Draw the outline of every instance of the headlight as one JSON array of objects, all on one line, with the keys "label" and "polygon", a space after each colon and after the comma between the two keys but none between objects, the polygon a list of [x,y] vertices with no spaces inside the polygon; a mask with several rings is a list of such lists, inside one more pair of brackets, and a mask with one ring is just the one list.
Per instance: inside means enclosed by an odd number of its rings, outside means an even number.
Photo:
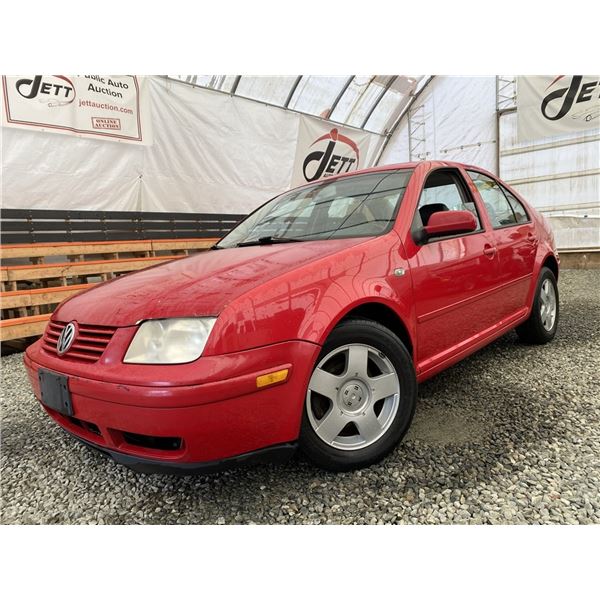
[{"label": "headlight", "polygon": [[124,359],[124,363],[167,364],[175,364],[191,362],[200,357],[215,322],[217,318],[181,318],[173,319],[150,320],[143,322],[130,344]]}]

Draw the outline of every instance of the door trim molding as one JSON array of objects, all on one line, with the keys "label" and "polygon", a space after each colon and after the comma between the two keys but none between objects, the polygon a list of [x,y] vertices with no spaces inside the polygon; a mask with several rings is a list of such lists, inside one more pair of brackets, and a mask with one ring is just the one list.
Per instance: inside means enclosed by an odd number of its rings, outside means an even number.
[{"label": "door trim molding", "polygon": [[495,287],[470,297],[416,317],[418,324],[426,322],[478,301],[487,296],[492,295],[505,290],[520,283],[526,279],[531,279],[533,274],[527,274],[515,279],[501,284]]},{"label": "door trim molding", "polygon": [[418,381],[419,383],[463,359],[487,345],[492,341],[511,330],[526,318],[529,313],[528,307],[523,307],[509,317],[504,319],[495,325],[473,336],[433,357],[428,358],[417,364]]}]

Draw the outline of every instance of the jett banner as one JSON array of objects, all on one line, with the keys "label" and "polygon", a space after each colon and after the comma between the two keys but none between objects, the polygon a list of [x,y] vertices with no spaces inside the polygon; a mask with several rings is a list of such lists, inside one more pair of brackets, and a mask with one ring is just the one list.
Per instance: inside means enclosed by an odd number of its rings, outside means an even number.
[{"label": "jett banner", "polygon": [[300,117],[298,140],[291,185],[292,187],[331,176],[354,171],[367,166],[366,162],[371,138],[371,134],[336,126],[330,123],[322,123],[313,119]]},{"label": "jett banner", "polygon": [[142,114],[147,113],[142,105],[145,99],[144,81],[136,76],[88,75],[81,76],[61,75],[24,75],[12,77],[2,76],[3,96],[2,125],[7,126],[42,130],[94,138],[142,144],[151,143],[148,123],[144,121]]},{"label": "jett banner", "polygon": [[600,76],[560,75],[556,76],[525,76],[517,78],[517,108],[518,136],[520,141],[528,141],[546,137],[578,132],[597,131],[600,127]]}]

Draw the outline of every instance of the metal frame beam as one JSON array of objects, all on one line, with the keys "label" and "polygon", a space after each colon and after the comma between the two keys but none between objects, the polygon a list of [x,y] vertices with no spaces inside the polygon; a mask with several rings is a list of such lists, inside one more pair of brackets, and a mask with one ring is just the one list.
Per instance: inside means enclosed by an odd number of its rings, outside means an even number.
[{"label": "metal frame beam", "polygon": [[293,83],[285,102],[283,106],[283,108],[287,109],[288,108],[294,94],[303,77],[302,75],[299,75]]},{"label": "metal frame beam", "polygon": [[577,145],[590,142],[596,142],[600,141],[600,135],[593,135],[591,136],[586,136],[578,138],[572,138],[564,140],[558,140],[554,142],[544,143],[540,144],[510,148],[500,151],[500,156],[509,156],[550,149],[558,148],[573,145]]},{"label": "metal frame beam", "polygon": [[554,181],[564,179],[570,179],[580,177],[595,176],[600,175],[600,169],[587,169],[589,170],[576,171],[537,176],[511,180],[506,180],[506,183],[510,185],[520,185],[541,182]]},{"label": "metal frame beam", "polygon": [[407,103],[388,132],[385,136],[385,139],[380,149],[374,162],[374,165],[377,166],[385,149],[405,115],[406,115],[412,106],[418,99],[436,76],[432,75],[427,78],[427,79],[421,88]]},{"label": "metal frame beam", "polygon": [[398,79],[399,75],[395,75],[390,77],[390,79],[386,85],[382,89],[379,95],[370,109],[360,127],[364,129],[364,128],[375,110],[385,95],[391,87],[396,80]]},{"label": "metal frame beam", "polygon": [[496,89],[496,111],[495,120],[496,146],[495,175],[501,178],[501,128],[500,121],[502,115],[512,112],[516,112],[516,81],[514,77],[509,77],[497,75],[495,79]]},{"label": "metal frame beam", "polygon": [[348,79],[339,93],[332,104],[329,110],[328,119],[332,116],[335,110],[341,99],[346,92],[349,87],[356,76],[352,74]]},{"label": "metal frame beam", "polygon": [[235,78],[231,88],[228,92],[229,94],[234,95],[235,95],[237,89],[242,76],[238,74]]},{"label": "metal frame beam", "polygon": [[[426,117],[424,104],[408,111],[408,132],[409,154],[409,160],[411,162],[425,159],[427,155],[426,148]],[[419,149],[423,150],[419,154]]]},{"label": "metal frame beam", "polygon": [[[175,82],[208,91],[220,94],[234,95],[250,102],[253,102],[302,115],[321,121],[348,128],[353,130],[366,132],[380,137],[384,137],[385,133],[365,129],[334,120],[330,118],[325,118],[305,112],[294,109],[289,107],[285,108],[281,105],[268,102],[235,94],[231,91],[226,91],[207,87],[202,85],[192,84],[186,81],[169,77],[164,75],[159,76],[170,82]],[[232,90],[236,90],[235,81]],[[237,77],[241,80],[241,75]],[[345,87],[347,88],[349,81]],[[330,111],[330,115],[334,111]]]}]

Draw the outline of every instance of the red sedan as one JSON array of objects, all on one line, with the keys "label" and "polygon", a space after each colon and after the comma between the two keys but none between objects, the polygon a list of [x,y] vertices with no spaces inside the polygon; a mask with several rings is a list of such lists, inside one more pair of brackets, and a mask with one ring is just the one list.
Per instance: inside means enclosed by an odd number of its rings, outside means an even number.
[{"label": "red sedan", "polygon": [[418,384],[514,328],[525,342],[543,344],[555,337],[559,313],[557,281],[559,261],[549,224],[517,192],[481,168],[446,162],[424,162],[380,167],[322,180],[281,194],[252,213],[210,251],[115,279],[65,301],[54,313],[43,338],[28,348],[25,360],[32,386],[46,412],[69,433],[136,470],[185,473],[226,467],[244,462],[284,460],[299,447],[315,464],[332,471],[359,468],[380,460],[396,446],[408,429],[415,409]]}]

